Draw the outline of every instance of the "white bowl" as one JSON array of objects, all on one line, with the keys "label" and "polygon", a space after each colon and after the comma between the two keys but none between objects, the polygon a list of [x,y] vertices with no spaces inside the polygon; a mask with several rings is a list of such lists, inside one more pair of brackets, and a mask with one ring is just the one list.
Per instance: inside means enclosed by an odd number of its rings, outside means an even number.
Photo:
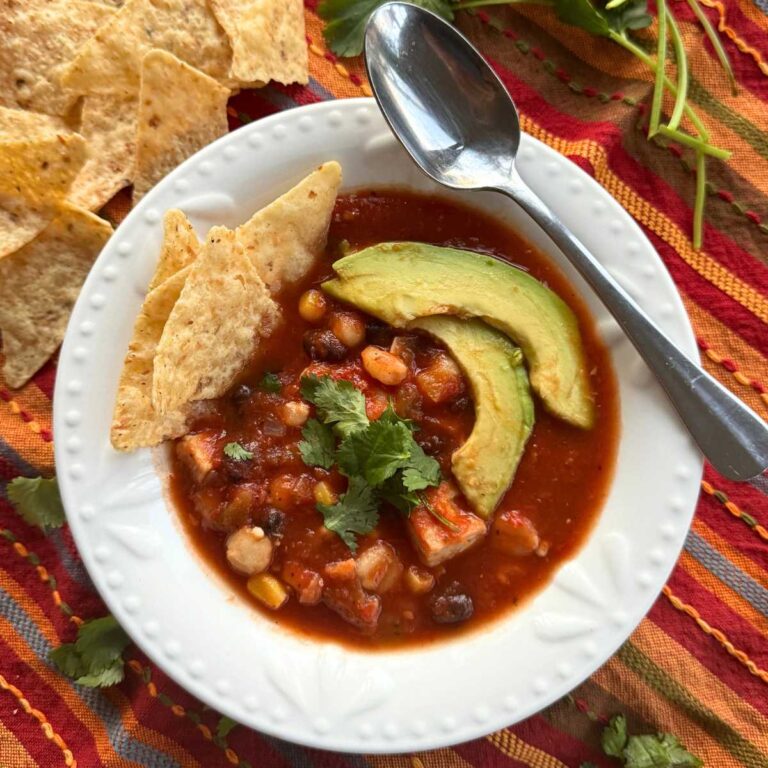
[{"label": "white bowl", "polygon": [[[56,460],[60,486],[73,536],[93,581],[110,609],[138,645],[169,675],[202,701],[244,724],[278,737],[320,748],[358,752],[401,752],[434,748],[472,739],[530,716],[574,688],[614,653],[649,609],[677,559],[694,512],[702,468],[700,456],[640,358],[606,312],[545,237],[507,200],[491,193],[460,195],[439,188],[417,170],[390,134],[372,99],[354,99],[311,105],[276,114],[230,133],[185,162],[138,203],[99,256],[75,306],[60,356],[54,412]],[[622,430],[616,472],[605,507],[585,545],[544,590],[520,610],[472,634],[421,649],[368,653],[301,638],[275,626],[242,602],[200,563],[163,496],[163,485],[149,449],[121,455],[109,446],[109,428],[119,373],[134,322],[160,249],[163,211],[174,206],[186,211],[201,237],[212,224],[238,225],[321,162],[332,159],[342,162],[345,188],[394,184],[460,198],[507,221],[559,265],[586,298],[611,351],[620,386]],[[533,138],[524,135],[519,155],[519,172],[689,356],[697,358],[693,334],[673,283],[649,241],[619,204],[577,166]]]}]

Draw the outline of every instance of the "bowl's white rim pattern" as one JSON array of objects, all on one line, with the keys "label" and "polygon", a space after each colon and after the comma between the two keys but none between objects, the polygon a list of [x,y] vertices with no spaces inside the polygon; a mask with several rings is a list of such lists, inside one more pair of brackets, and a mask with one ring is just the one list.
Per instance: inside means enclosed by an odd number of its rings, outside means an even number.
[{"label": "bowl's white rim pattern", "polygon": [[[622,442],[619,464],[655,474],[651,485],[628,469],[620,471],[600,522],[586,546],[525,609],[484,631],[436,648],[367,655],[302,640],[245,616],[242,607],[223,604],[222,588],[198,568],[166,512],[150,451],[119,457],[109,448],[107,431],[116,382],[132,320],[150,276],[161,229],[161,211],[179,203],[200,229],[218,222],[236,224],[238,205],[250,210],[274,197],[272,191],[316,162],[338,156],[359,185],[373,177],[427,189],[432,186],[404,160],[371,99],[349,99],[285,111],[228,134],[181,165],[143,199],[120,226],[95,263],[74,309],[60,357],[54,410],[55,452],[61,490],[72,532],[89,573],[111,611],[152,660],[192,694],[242,723],[279,737],[321,748],[360,752],[394,752],[429,749],[471,739],[531,715],[578,685],[615,651],[649,609],[677,559],[694,512],[702,466],[694,446],[670,415],[670,408],[612,320],[590,299],[601,333],[614,354],[622,390],[622,418],[628,434]],[[520,171],[688,354],[698,355],[681,300],[656,253],[628,214],[591,177],[549,148],[526,135],[519,156]],[[552,253],[552,246],[517,213],[485,194],[485,205],[513,221],[534,242]],[[222,626],[236,630],[225,658],[218,654]],[[194,620],[198,604],[217,612],[210,626]],[[255,172],[271,180],[249,203]],[[636,528],[621,506],[643,514],[643,524]],[[664,444],[664,455],[647,441],[656,435]],[[196,601],[191,614],[181,608],[184,597]],[[584,226],[585,217],[599,224],[599,235]],[[198,194],[194,187],[202,180],[211,190]],[[510,648],[525,656],[525,664],[510,654]]]}]

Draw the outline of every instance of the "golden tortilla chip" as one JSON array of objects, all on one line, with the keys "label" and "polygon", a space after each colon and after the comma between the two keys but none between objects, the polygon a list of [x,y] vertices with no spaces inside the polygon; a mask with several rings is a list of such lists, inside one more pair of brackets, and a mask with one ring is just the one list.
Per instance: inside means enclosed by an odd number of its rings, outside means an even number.
[{"label": "golden tortilla chip", "polygon": [[62,75],[62,84],[82,94],[126,92],[135,94],[139,89],[141,65],[144,56],[153,48],[163,49],[214,78],[223,80],[227,77],[231,60],[231,51],[228,40],[214,17],[206,0],[129,0],[81,49]]},{"label": "golden tortilla chip", "polygon": [[84,139],[76,133],[30,132],[29,138],[11,138],[4,131],[0,137],[0,259],[22,247],[40,233],[57,214],[75,176],[85,160],[86,149]]},{"label": "golden tortilla chip", "polygon": [[88,145],[88,159],[72,184],[69,196],[71,203],[96,212],[118,191],[131,183],[135,168],[136,137],[138,100],[129,96],[96,95],[86,97],[83,102],[81,131]]},{"label": "golden tortilla chip", "polygon": [[237,237],[254,264],[260,276],[273,295],[287,285],[300,279],[310,270],[325,247],[329,225],[341,179],[341,166],[333,161],[324,164],[282,196],[258,212],[247,222],[236,229]]},{"label": "golden tortilla chip", "polygon": [[20,387],[45,363],[62,341],[71,310],[94,260],[112,233],[112,228],[107,222],[87,212],[66,205],[60,213],[38,237],[18,251],[0,261],[0,321],[5,359],[3,372],[10,387]]},{"label": "golden tortilla chip", "polygon": [[199,254],[201,245],[191,224],[184,213],[177,209],[172,209],[166,212],[164,219],[164,234],[163,241],[155,272],[148,287],[149,292],[178,272],[193,263]]},{"label": "golden tortilla chip", "polygon": [[232,231],[224,227],[214,227],[210,231],[197,259],[193,264],[180,297],[171,313],[158,346],[154,364],[152,402],[158,413],[167,414],[192,401],[217,397],[225,393],[250,359],[260,335],[268,335],[274,328],[279,315],[279,310]]},{"label": "golden tortilla chip", "polygon": [[151,399],[155,352],[167,321],[181,293],[191,267],[185,267],[168,278],[148,293],[134,325],[132,340],[129,345],[119,383],[110,435],[111,442],[114,448],[121,451],[130,451],[140,447],[154,446],[166,439],[180,436],[186,433],[186,421],[190,409],[184,407],[161,416],[154,411]]},{"label": "golden tortilla chip", "polygon": [[212,78],[181,61],[171,54],[161,50],[152,50],[143,58],[137,136],[136,173],[134,184],[134,203],[162,178],[195,152],[226,133],[228,129],[226,107],[230,91]]},{"label": "golden tortilla chip", "polygon": [[70,133],[70,128],[62,118],[41,113],[0,106],[0,141],[28,138],[48,133]]},{"label": "golden tortilla chip", "polygon": [[308,57],[305,33],[304,8],[302,0],[211,0],[214,14],[228,35],[232,48],[232,63],[230,73],[235,80],[244,83],[276,81],[285,84],[308,82]]},{"label": "golden tortilla chip", "polygon": [[115,11],[107,6],[81,0],[0,0],[0,33],[2,37],[0,48],[0,103],[62,116],[69,110],[78,95],[60,86],[59,77],[62,70],[75,56],[78,50]]}]

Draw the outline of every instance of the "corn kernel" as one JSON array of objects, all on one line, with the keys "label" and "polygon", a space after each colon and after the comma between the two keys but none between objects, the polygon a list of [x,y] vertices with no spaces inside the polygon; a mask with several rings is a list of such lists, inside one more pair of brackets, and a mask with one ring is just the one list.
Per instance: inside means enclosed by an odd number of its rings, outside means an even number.
[{"label": "corn kernel", "polygon": [[283,606],[288,599],[288,592],[282,583],[276,578],[270,574],[266,573],[259,573],[249,578],[246,583],[247,588],[251,595],[261,602],[264,605],[272,610],[276,610]]},{"label": "corn kernel", "polygon": [[338,499],[337,495],[326,481],[319,481],[315,486],[313,490],[314,499],[318,503],[326,505],[331,505],[336,503]]},{"label": "corn kernel", "polygon": [[321,321],[325,314],[327,309],[327,301],[324,295],[318,289],[310,289],[302,294],[299,301],[299,315],[306,321],[312,323],[317,323]]}]

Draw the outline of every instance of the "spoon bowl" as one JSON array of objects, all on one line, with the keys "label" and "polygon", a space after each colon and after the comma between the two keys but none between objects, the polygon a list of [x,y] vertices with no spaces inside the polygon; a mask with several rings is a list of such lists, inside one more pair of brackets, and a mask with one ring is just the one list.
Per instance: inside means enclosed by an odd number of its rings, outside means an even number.
[{"label": "spoon bowl", "polygon": [[495,190],[509,197],[528,213],[564,254],[607,307],[661,384],[691,435],[717,471],[732,480],[746,480],[763,473],[768,467],[768,425],[743,403],[684,354],[666,336],[545,203],[525,183],[514,166],[520,139],[519,117],[512,98],[487,62],[462,34],[442,18],[418,6],[393,1],[377,8],[369,19],[365,37],[366,66],[374,95],[390,127],[418,166],[437,183],[459,190]]}]

